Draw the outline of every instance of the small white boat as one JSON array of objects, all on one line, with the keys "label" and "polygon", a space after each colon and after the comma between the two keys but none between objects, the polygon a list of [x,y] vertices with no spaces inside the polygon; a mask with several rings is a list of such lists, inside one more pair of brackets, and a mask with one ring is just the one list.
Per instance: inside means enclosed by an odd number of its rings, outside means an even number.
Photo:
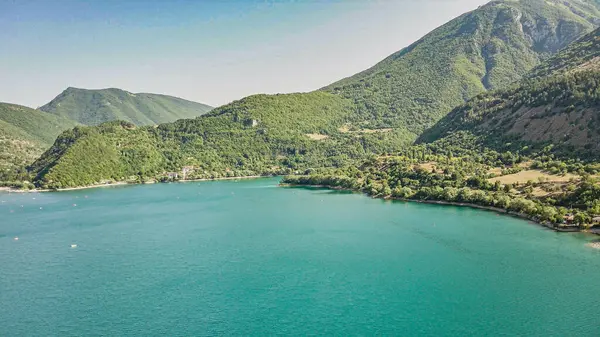
[{"label": "small white boat", "polygon": [[71,244],[71,248],[77,248],[77,244]]}]

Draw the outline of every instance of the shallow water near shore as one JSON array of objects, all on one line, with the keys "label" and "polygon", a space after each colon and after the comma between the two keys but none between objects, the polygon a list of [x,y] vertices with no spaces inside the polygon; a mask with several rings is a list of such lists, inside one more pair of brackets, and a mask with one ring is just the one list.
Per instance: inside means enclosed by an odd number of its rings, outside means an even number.
[{"label": "shallow water near shore", "polygon": [[594,315],[600,299],[595,287],[600,283],[600,251],[585,246],[595,238],[582,234],[556,233],[525,221],[477,209],[372,199],[359,194],[318,189],[277,187],[279,178],[125,186],[54,193],[0,194],[0,336],[56,335],[161,335],[178,336],[201,335],[403,335],[462,336],[467,335],[600,336],[600,325]]}]

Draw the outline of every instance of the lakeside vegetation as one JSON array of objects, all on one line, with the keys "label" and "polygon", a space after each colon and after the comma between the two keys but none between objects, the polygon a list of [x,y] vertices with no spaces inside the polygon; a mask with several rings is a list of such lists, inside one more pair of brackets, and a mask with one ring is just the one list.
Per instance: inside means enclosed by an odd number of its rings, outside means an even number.
[{"label": "lakeside vegetation", "polygon": [[293,185],[313,185],[361,191],[373,197],[470,205],[506,212],[538,222],[558,230],[581,230],[600,225],[600,164],[599,149],[600,67],[600,29],[589,34],[536,69],[523,80],[507,88],[478,95],[457,108],[420,136],[416,144],[389,155],[374,157],[356,166],[333,169],[323,169],[285,177],[282,183]]},{"label": "lakeside vegetation", "polygon": [[[421,201],[436,201],[483,206],[506,211],[560,229],[575,228],[585,229],[600,222],[600,187],[599,183],[600,164],[587,164],[577,161],[564,162],[549,156],[540,156],[536,158],[520,157],[488,151],[482,154],[460,155],[456,156],[436,153],[426,146],[399,155],[374,158],[366,162],[361,167],[348,167],[340,169],[319,170],[310,174],[286,176],[282,181],[283,184],[298,185],[311,185],[347,189],[362,192],[374,197]],[[527,180],[515,178],[519,172],[525,172]]]}]

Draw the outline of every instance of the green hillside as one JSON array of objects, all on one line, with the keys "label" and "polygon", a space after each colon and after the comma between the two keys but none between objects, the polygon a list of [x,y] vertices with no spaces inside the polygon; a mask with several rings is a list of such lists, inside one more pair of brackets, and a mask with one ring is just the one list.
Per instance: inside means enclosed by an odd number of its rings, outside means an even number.
[{"label": "green hillside", "polygon": [[65,130],[75,127],[78,124],[64,118],[22,106],[5,103],[0,103],[0,167],[3,171],[9,169],[29,163],[42,154],[44,150],[50,147],[58,135]]},{"label": "green hillside", "polygon": [[[569,8],[560,2],[531,0],[494,2],[462,16],[436,30],[411,46],[392,56],[371,69],[319,91],[301,94],[251,96],[216,109],[196,119],[186,119],[153,127],[138,127],[125,123],[113,123],[66,132],[32,167],[38,184],[47,187],[62,187],[87,185],[108,180],[159,179],[175,175],[196,178],[294,172],[326,167],[340,167],[372,155],[398,151],[414,140],[420,131],[469,97],[490,88],[501,87],[518,78],[560,48],[591,29],[598,12],[586,2],[572,1]],[[181,169],[186,166],[192,167],[193,173]]]},{"label": "green hillside", "polygon": [[186,178],[206,178],[295,172],[295,170],[326,166],[338,166],[353,159],[362,158],[369,154],[389,151],[407,136],[392,131],[380,132],[365,132],[346,130],[344,126],[354,113],[354,108],[350,101],[325,92],[314,92],[308,94],[264,95],[251,96],[216,109],[201,117],[176,121],[158,126],[137,127],[132,124],[123,122],[110,122],[94,127],[80,127],[62,134],[55,143],[32,167],[37,176],[37,180],[42,186],[55,188],[87,185],[109,180],[120,180],[162,178],[168,172],[180,172],[184,166],[191,166],[194,170]]},{"label": "green hillside", "polygon": [[531,72],[527,78],[507,89],[480,95],[455,109],[419,138],[418,142],[432,142],[443,138],[454,139],[475,139],[482,144],[499,149],[505,148],[515,150],[534,145],[538,148],[550,145],[553,149],[579,157],[598,156],[600,148],[600,117],[598,113],[600,106],[600,28],[579,40]]},{"label": "green hillside", "polygon": [[213,108],[204,104],[194,102],[171,96],[143,93],[134,94],[123,90],[114,88],[97,90],[92,90],[73,88],[68,88],[49,103],[39,108],[43,111],[70,119],[86,125],[95,125],[114,120],[123,120],[138,125],[151,125],[169,122],[184,118],[194,118],[209,111]]},{"label": "green hillside", "polygon": [[403,127],[417,135],[452,109],[469,98],[488,89],[502,88],[519,79],[543,60],[594,28],[600,16],[595,1],[532,0],[512,1],[493,1],[469,13],[463,15],[438,28],[410,46],[390,56],[373,67],[353,76],[330,85],[324,89],[353,100],[364,120],[377,127]]},{"label": "green hillside", "polygon": [[591,227],[600,227],[596,219],[600,216],[600,97],[600,28],[574,43],[536,68],[518,83],[508,88],[481,94],[458,107],[420,137],[419,144],[408,147],[392,155],[381,156],[341,168],[323,168],[306,175],[287,176],[282,182],[293,185],[315,185],[354,190],[376,197],[481,207],[529,219],[559,231],[587,230]]},{"label": "green hillside", "polygon": [[339,168],[323,168],[306,175],[287,176],[282,182],[293,185],[317,185],[361,191],[374,197],[476,206],[508,213],[531,220],[560,231],[586,230],[593,226],[600,227],[597,221],[600,212],[600,28],[572,44],[534,69],[519,82],[507,88],[481,94],[455,109],[420,137],[416,144],[394,154],[368,159],[357,165],[349,165]]}]

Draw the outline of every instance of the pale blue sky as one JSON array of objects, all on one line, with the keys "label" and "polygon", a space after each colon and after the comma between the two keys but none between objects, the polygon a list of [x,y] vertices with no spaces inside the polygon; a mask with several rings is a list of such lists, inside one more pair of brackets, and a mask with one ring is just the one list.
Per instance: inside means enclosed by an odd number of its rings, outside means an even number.
[{"label": "pale blue sky", "polygon": [[309,1],[181,1],[148,1],[106,0],[102,1],[44,0],[0,0],[0,45],[2,52],[0,67],[0,101],[38,107],[48,102],[67,87],[94,88],[118,87],[133,92],[164,93],[217,106],[251,94],[311,91],[370,67],[390,54],[401,49],[436,27],[465,12],[484,4],[486,0]]}]

